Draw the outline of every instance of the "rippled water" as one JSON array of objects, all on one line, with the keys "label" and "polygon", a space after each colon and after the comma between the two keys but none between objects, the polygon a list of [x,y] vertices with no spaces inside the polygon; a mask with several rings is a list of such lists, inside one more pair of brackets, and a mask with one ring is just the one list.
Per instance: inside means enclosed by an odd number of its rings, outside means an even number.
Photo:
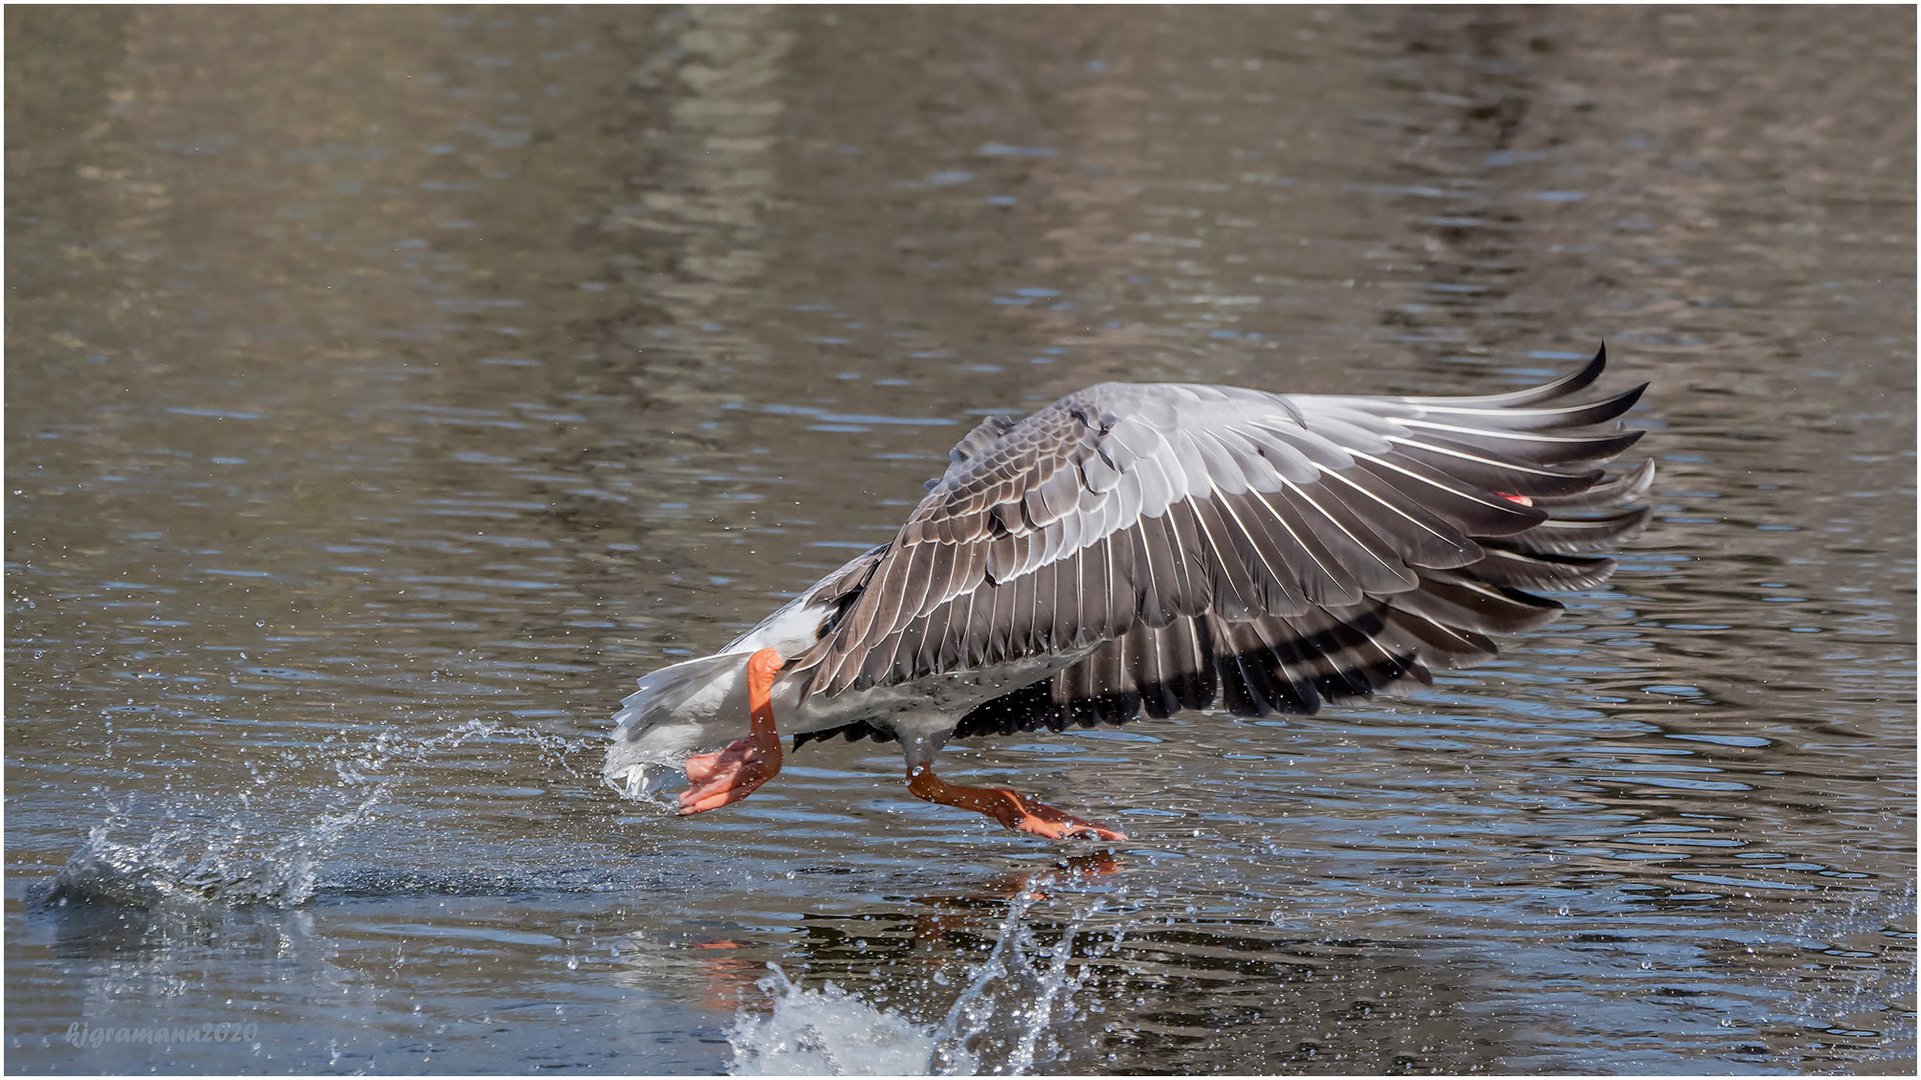
[{"label": "rippled water", "polygon": [[[1914,1060],[1915,15],[1906,9],[1476,10],[38,9],[7,13],[6,1067],[15,1071],[1464,1071],[1908,1071]],[[906,797],[892,747],[808,747],[754,799],[691,821],[618,800],[597,780],[608,714],[638,673],[718,645],[854,550],[886,538],[972,419],[1110,378],[1228,382],[1304,392],[1486,392],[1564,370],[1605,338],[1621,384],[1655,382],[1638,415],[1661,467],[1656,522],[1607,589],[1570,597],[1567,618],[1414,698],[1277,721],[1212,717],[950,749],[952,775],[1019,784],[1130,833],[1113,851],[1050,847]],[[220,1040],[116,1043],[118,1030],[200,1028]]]}]

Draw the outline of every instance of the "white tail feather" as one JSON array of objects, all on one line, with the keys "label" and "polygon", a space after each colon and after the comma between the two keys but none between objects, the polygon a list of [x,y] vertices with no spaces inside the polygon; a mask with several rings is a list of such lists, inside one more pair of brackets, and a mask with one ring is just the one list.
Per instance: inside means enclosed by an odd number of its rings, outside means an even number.
[{"label": "white tail feather", "polygon": [[690,660],[652,672],[639,681],[639,688],[622,700],[622,708],[614,715],[617,725],[603,770],[603,780],[626,798],[639,801],[659,801],[665,791],[685,785],[683,761],[694,752],[716,749],[749,733],[750,722],[744,675],[748,652],[733,652]]}]

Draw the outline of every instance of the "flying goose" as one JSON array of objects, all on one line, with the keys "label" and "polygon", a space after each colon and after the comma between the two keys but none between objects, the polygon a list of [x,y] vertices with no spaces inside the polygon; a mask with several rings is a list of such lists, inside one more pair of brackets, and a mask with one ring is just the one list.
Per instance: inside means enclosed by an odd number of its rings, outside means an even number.
[{"label": "flying goose", "polygon": [[1429,666],[1456,666],[1494,655],[1489,635],[1539,627],[1562,607],[1528,590],[1590,589],[1610,577],[1615,562],[1595,554],[1642,529],[1651,511],[1634,506],[1654,477],[1651,460],[1608,481],[1600,468],[1644,434],[1617,423],[1647,385],[1585,404],[1567,401],[1604,371],[1605,346],[1583,369],[1538,387],[1481,397],[1380,397],[1282,394],[1214,385],[1104,383],[1067,396],[1023,419],[991,416],[965,435],[895,538],[849,561],[716,654],[653,671],[622,704],[603,776],[632,799],[687,781],[677,812],[699,814],[745,798],[780,770],[783,733],[799,746],[833,737],[899,742],[913,796],[982,813],[1013,829],[1046,837],[1126,838],[1010,790],[952,784],[935,775],[934,757],[948,740],[1157,718],[1218,705],[1236,716],[1315,712],[1323,703],[1430,682]]}]

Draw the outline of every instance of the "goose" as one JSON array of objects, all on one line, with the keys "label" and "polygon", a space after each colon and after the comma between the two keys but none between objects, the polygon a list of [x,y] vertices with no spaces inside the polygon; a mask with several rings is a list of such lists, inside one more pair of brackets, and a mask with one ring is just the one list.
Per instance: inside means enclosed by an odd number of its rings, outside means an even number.
[{"label": "goose", "polygon": [[1570,400],[1604,372],[1605,344],[1583,368],[1534,388],[1476,397],[1299,395],[1215,385],[1103,383],[1065,396],[1023,419],[992,415],[963,437],[894,538],[851,559],[718,652],[651,672],[622,703],[602,777],[629,799],[657,798],[686,779],[673,807],[681,814],[705,813],[746,798],[780,771],[784,749],[833,738],[898,742],[913,797],[981,813],[1011,829],[1053,839],[1125,840],[1123,832],[1079,818],[1010,789],[953,784],[935,774],[935,757],[949,740],[1155,719],[1217,706],[1238,717],[1315,713],[1322,704],[1430,684],[1432,667],[1457,667],[1495,655],[1494,635],[1532,629],[1556,617],[1563,605],[1531,590],[1589,590],[1610,578],[1616,563],[1602,553],[1646,527],[1652,460],[1608,478],[1603,467],[1645,434],[1619,423],[1648,385],[1582,403]]}]

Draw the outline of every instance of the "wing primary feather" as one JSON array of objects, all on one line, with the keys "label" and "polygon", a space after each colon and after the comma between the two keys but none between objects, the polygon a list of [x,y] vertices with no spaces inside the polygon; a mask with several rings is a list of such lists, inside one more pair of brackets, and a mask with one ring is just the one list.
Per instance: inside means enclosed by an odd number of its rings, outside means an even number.
[{"label": "wing primary feather", "polygon": [[1405,453],[1409,448],[1452,459],[1468,466],[1479,466],[1475,471],[1493,475],[1495,484],[1510,483],[1505,474],[1512,473],[1540,488],[1547,494],[1559,494],[1573,488],[1585,488],[1602,475],[1599,471],[1572,473],[1517,461],[1494,458],[1439,440],[1425,440],[1395,434],[1388,439]]},{"label": "wing primary feather", "polygon": [[[1369,487],[1364,481],[1371,479],[1380,482],[1374,473],[1356,469],[1353,473],[1339,472],[1326,475],[1369,500],[1368,505],[1377,507],[1394,516],[1398,523],[1410,527],[1414,535],[1396,529],[1376,530],[1408,541],[1408,546],[1401,553],[1404,557],[1419,558],[1432,546],[1437,546],[1450,553],[1459,552],[1470,561],[1478,552],[1469,537],[1449,524],[1444,532],[1435,521],[1411,514],[1408,509]],[[1351,508],[1354,501],[1343,499]],[[1413,546],[1418,539],[1420,546]]]},{"label": "wing primary feather", "polygon": [[1461,442],[1470,445],[1490,442],[1500,444],[1499,449],[1526,456],[1528,461],[1551,464],[1610,460],[1639,441],[1645,433],[1639,430],[1592,435],[1552,435],[1535,432],[1519,432],[1463,426],[1410,418],[1400,421],[1404,427],[1462,437]]},{"label": "wing primary feather", "polygon": [[[1476,537],[1503,536],[1524,531],[1544,521],[1547,513],[1489,493],[1469,488],[1443,473],[1414,459],[1404,458],[1400,460],[1369,455],[1357,455],[1379,477],[1404,492],[1425,508],[1456,520]],[[1424,499],[1396,480],[1396,477],[1421,486],[1429,495]],[[1438,492],[1446,498],[1437,499],[1431,492]]]},{"label": "wing primary feather", "polygon": [[[1363,578],[1359,568],[1336,558],[1352,571],[1365,591],[1372,593],[1398,592],[1416,586],[1416,577],[1399,560],[1392,549],[1357,521],[1353,526],[1342,519],[1353,515],[1332,512],[1319,501],[1309,487],[1289,483],[1287,487],[1288,494],[1296,501],[1312,509],[1345,541],[1342,545],[1360,553],[1365,561],[1379,567],[1382,573]],[[1333,536],[1325,530],[1314,530],[1331,552]],[[1324,490],[1322,495],[1345,511],[1346,507],[1331,490]],[[1388,557],[1381,553],[1382,547],[1388,549]],[[1357,528],[1366,533],[1366,538],[1356,532]]]},{"label": "wing primary feather", "polygon": [[1539,386],[1499,394],[1478,396],[1424,397],[1407,397],[1400,400],[1425,406],[1432,402],[1448,405],[1471,405],[1494,406],[1505,408],[1533,405],[1561,398],[1585,388],[1595,382],[1605,370],[1607,359],[1604,343],[1590,361],[1578,370]]},{"label": "wing primary feather", "polygon": [[1558,510],[1568,509],[1581,510],[1611,507],[1642,498],[1650,488],[1656,471],[1655,462],[1649,459],[1615,479],[1599,483],[1582,492],[1566,495],[1546,495],[1534,497],[1535,506],[1552,514]]},{"label": "wing primary feather", "polygon": [[1641,398],[1650,385],[1643,383],[1624,392],[1588,403],[1537,408],[1508,408],[1450,404],[1451,399],[1439,398],[1419,399],[1418,406],[1423,414],[1470,416],[1489,425],[1498,425],[1506,429],[1530,430],[1587,426],[1615,419],[1630,410]]}]

